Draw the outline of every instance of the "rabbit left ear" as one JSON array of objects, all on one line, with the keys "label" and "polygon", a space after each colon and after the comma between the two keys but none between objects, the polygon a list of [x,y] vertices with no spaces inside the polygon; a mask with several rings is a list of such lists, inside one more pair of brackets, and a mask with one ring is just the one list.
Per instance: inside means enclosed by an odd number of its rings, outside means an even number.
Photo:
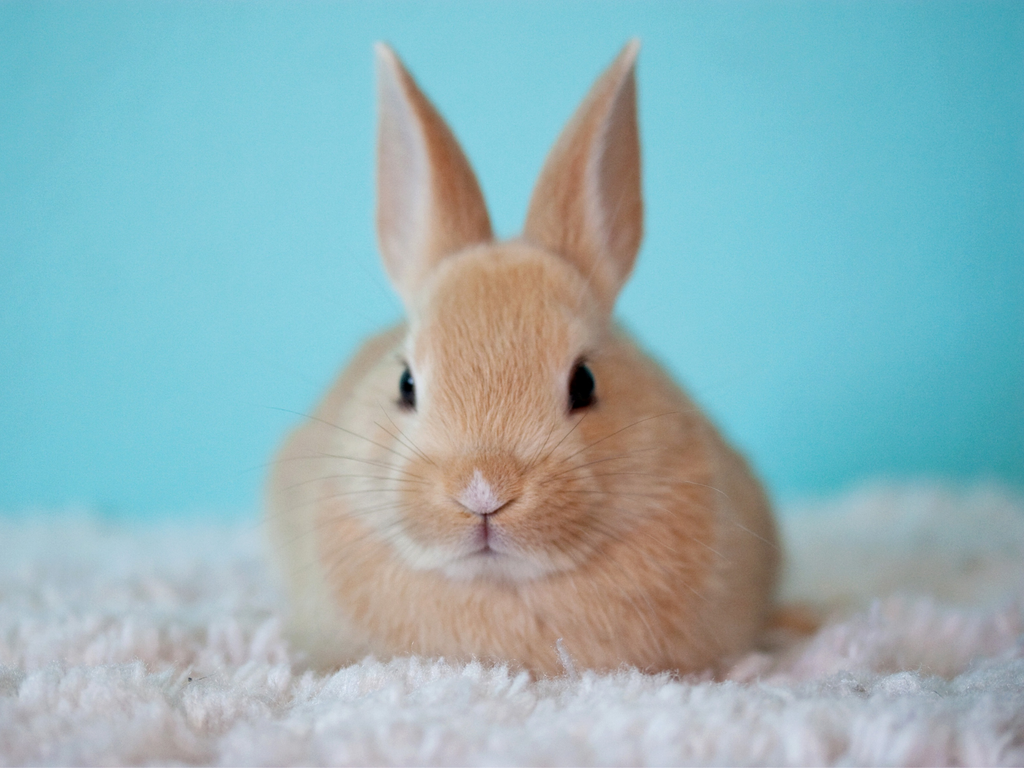
[{"label": "rabbit left ear", "polygon": [[609,313],[619,291],[632,269],[642,237],[643,221],[640,154],[636,109],[635,63],[640,42],[630,41],[594,85],[559,137],[546,160],[531,199],[524,228],[525,238],[571,261],[586,278]]},{"label": "rabbit left ear", "polygon": [[408,306],[423,275],[444,257],[473,244],[489,241],[492,237],[491,226],[481,190],[469,163],[444,120],[420,90],[395,53],[386,45],[376,44],[379,111],[377,167],[377,227],[379,244],[386,269],[394,285]]}]

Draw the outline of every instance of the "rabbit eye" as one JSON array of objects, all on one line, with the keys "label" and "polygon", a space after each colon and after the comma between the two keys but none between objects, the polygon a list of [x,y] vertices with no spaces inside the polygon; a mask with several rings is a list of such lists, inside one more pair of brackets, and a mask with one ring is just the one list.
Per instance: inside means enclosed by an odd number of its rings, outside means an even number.
[{"label": "rabbit eye", "polygon": [[414,409],[416,404],[415,385],[410,369],[406,367],[403,372],[400,379],[399,384],[400,404],[410,409]]},{"label": "rabbit eye", "polygon": [[576,366],[569,383],[569,391],[570,411],[590,406],[594,401],[594,393],[595,383],[592,373],[585,364],[581,363]]}]

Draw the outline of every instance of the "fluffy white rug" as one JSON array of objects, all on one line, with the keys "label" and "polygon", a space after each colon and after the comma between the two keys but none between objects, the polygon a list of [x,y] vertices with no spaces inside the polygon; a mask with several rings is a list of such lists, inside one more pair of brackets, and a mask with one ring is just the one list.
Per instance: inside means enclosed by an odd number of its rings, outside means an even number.
[{"label": "fluffy white rug", "polygon": [[561,678],[537,680],[513,670],[423,658],[369,659],[327,677],[308,672],[282,639],[279,597],[263,566],[259,529],[251,522],[184,521],[126,525],[71,512],[0,519],[0,764],[598,764],[995,764],[1024,765],[1024,499],[996,486],[963,491],[922,487],[871,487],[829,502],[787,509],[783,520],[792,563],[786,594],[830,606],[830,620],[808,641],[741,659],[725,681],[645,675],[630,669],[604,676],[570,668]]}]

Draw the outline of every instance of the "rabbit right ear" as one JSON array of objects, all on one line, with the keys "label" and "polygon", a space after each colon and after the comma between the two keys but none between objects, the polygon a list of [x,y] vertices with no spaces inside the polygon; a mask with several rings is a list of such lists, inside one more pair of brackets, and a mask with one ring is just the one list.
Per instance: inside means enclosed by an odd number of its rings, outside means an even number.
[{"label": "rabbit right ear", "polygon": [[641,242],[643,210],[640,174],[640,152],[636,111],[635,63],[640,44],[633,39],[596,82],[564,130],[546,160],[531,199],[523,236],[572,262],[587,279],[609,313],[619,290],[631,271]]},{"label": "rabbit right ear", "polygon": [[386,45],[379,43],[375,46],[377,59],[379,112],[377,170],[377,227],[379,244],[387,272],[408,307],[421,278],[441,259],[470,245],[491,240],[492,236],[489,218],[480,188],[469,163],[444,120],[419,89],[394,52]]}]

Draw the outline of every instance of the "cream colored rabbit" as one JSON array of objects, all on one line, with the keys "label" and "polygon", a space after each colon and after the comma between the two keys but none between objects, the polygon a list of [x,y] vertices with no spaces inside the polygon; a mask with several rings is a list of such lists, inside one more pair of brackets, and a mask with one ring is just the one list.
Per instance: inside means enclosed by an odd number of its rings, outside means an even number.
[{"label": "cream colored rabbit", "polygon": [[692,670],[709,667],[750,648],[772,610],[778,560],[775,531],[766,497],[745,463],[671,379],[610,319],[616,295],[631,271],[643,232],[634,68],[638,44],[629,43],[594,86],[554,146],[539,177],[521,238],[495,243],[479,186],[453,135],[391,50],[379,45],[378,235],[386,268],[406,307],[409,322],[368,340],[309,419],[291,434],[276,460],[270,483],[268,525],[292,603],[294,637],[320,666],[341,665],[367,655],[407,654],[512,661],[544,674],[562,670],[557,644],[580,666],[606,670],[625,664],[648,670]]}]

